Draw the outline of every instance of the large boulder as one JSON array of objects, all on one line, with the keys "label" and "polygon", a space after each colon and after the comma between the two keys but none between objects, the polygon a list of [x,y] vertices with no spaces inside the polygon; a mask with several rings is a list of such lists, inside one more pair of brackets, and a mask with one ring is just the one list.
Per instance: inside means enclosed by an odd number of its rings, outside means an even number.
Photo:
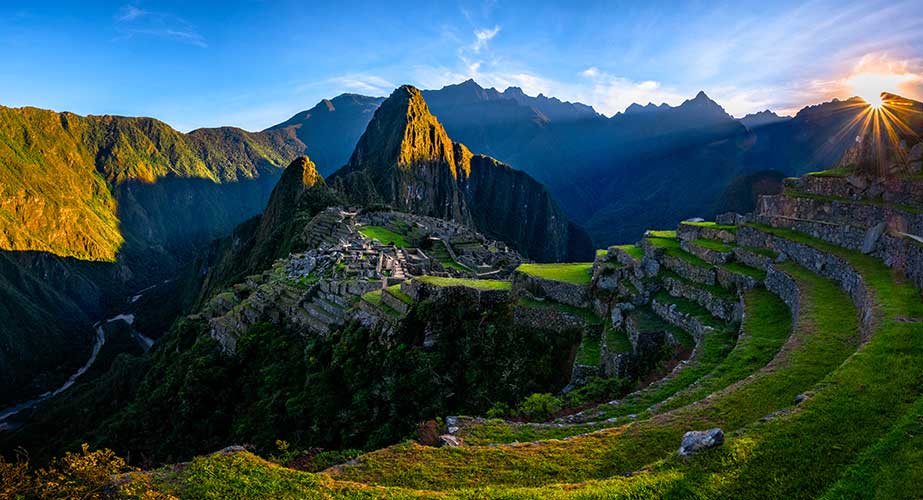
[{"label": "large boulder", "polygon": [[719,446],[724,443],[724,432],[719,428],[714,428],[703,431],[689,431],[684,434],[681,445],[677,453],[681,456],[689,456],[705,450]]}]

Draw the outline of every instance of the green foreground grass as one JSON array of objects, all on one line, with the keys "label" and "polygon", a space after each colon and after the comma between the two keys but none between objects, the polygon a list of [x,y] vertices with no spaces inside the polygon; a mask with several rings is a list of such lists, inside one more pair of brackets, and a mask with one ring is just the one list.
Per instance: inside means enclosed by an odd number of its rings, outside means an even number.
[{"label": "green foreground grass", "polygon": [[393,244],[398,247],[402,248],[411,247],[411,243],[402,235],[394,232],[382,226],[363,226],[359,228],[359,232],[368,238],[374,239],[385,245]]},{"label": "green foreground grass", "polygon": [[549,264],[521,264],[515,271],[543,279],[565,282],[580,285],[589,285],[592,280],[592,269],[593,263],[571,263]]}]

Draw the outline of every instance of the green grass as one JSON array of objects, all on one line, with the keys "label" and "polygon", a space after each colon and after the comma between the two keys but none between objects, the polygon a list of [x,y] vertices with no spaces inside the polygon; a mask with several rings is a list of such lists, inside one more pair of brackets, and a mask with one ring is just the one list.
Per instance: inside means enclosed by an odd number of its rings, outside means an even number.
[{"label": "green grass", "polygon": [[642,260],[644,256],[644,252],[642,248],[638,246],[633,244],[627,245],[619,245],[614,247],[624,252],[638,261]]},{"label": "green grass", "polygon": [[724,253],[729,253],[733,251],[733,246],[725,243],[713,240],[702,239],[698,239],[691,242],[691,243],[697,246]]},{"label": "green grass", "polygon": [[694,255],[682,249],[679,241],[674,239],[660,238],[647,238],[647,241],[656,248],[663,249],[665,255],[681,259],[686,262],[694,266],[711,269],[715,266]]},{"label": "green grass", "polygon": [[718,266],[733,273],[749,276],[761,281],[766,280],[766,272],[759,269],[753,268],[737,262],[731,262]]},{"label": "green grass", "polygon": [[608,254],[608,250],[606,249],[597,249],[595,255],[597,259],[603,258],[607,256]]},{"label": "green grass", "polygon": [[521,264],[515,271],[543,279],[565,282],[580,285],[589,285],[592,280],[592,263],[559,263],[555,264]]},{"label": "green grass", "polygon": [[854,173],[854,167],[850,165],[848,166],[838,167],[820,171],[811,172],[805,175],[811,176],[822,177],[845,177]]},{"label": "green grass", "polygon": [[659,409],[662,411],[680,407],[698,400],[745,378],[767,364],[774,357],[790,334],[791,328],[790,312],[785,304],[777,297],[765,289],[753,289],[745,292],[744,296],[745,310],[745,318],[742,328],[744,334],[732,351],[707,375],[686,390],[672,398]]},{"label": "green grass", "polygon": [[647,230],[644,236],[651,238],[657,238],[674,239],[678,236],[676,230]]},{"label": "green grass", "polygon": [[400,284],[396,284],[386,288],[386,291],[398,299],[402,302],[409,305],[413,304],[413,299],[408,295],[401,290]]},{"label": "green grass", "polygon": [[712,228],[714,229],[727,231],[733,233],[737,233],[737,226],[733,225],[721,225],[714,222],[705,221],[701,222],[684,221],[680,223],[682,224],[692,226]]},{"label": "green grass", "polygon": [[482,290],[510,290],[512,285],[510,281],[492,280],[485,280],[461,278],[438,277],[432,276],[422,276],[413,279],[428,284],[443,287],[462,286]]},{"label": "green grass", "polygon": [[411,244],[404,236],[394,232],[384,227],[378,226],[363,226],[359,228],[359,232],[366,237],[376,240],[385,245],[393,244],[398,247],[402,248],[411,247]]},{"label": "green grass", "polygon": [[778,257],[778,253],[770,249],[757,247],[743,246],[742,249],[755,254],[770,258],[774,260]]},{"label": "green grass", "polygon": [[605,330],[605,339],[607,348],[609,352],[626,353],[632,351],[632,346],[627,334],[623,329],[617,329],[611,326],[611,324],[607,324]]},{"label": "green grass", "polygon": [[433,246],[430,250],[429,253],[431,257],[444,267],[464,272],[469,272],[471,269],[454,261],[449,253],[444,241],[438,240],[433,242]]},{"label": "green grass", "polygon": [[580,365],[597,366],[600,364],[601,350],[600,336],[598,331],[589,330],[584,333],[575,361],[575,363]]},{"label": "green grass", "polygon": [[380,289],[365,293],[361,297],[361,299],[371,304],[378,306],[381,304],[381,296],[384,291]]}]

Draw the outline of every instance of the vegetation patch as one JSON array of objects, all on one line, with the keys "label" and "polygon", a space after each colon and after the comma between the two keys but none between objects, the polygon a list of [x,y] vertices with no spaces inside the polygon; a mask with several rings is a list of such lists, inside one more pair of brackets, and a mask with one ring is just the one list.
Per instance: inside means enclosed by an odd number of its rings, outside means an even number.
[{"label": "vegetation patch", "polygon": [[512,288],[512,283],[508,281],[498,280],[484,280],[464,278],[439,277],[433,276],[422,276],[413,279],[421,282],[435,286],[446,287],[460,286],[483,290],[508,290]]},{"label": "vegetation patch", "polygon": [[400,284],[396,284],[386,288],[386,291],[398,299],[402,302],[409,305],[413,303],[413,299],[408,295],[401,290]]},{"label": "vegetation patch", "polygon": [[592,263],[560,263],[556,264],[521,264],[516,270],[525,274],[544,279],[565,282],[580,285],[589,285],[592,280]]},{"label": "vegetation patch", "polygon": [[363,226],[359,228],[359,232],[364,236],[371,239],[374,239],[385,245],[394,245],[401,248],[412,247],[411,243],[402,235],[381,226]]},{"label": "vegetation patch", "polygon": [[734,225],[725,225],[717,224],[716,222],[704,221],[695,222],[691,221],[684,221],[680,224],[699,227],[704,227],[727,231],[736,234],[738,228]]}]

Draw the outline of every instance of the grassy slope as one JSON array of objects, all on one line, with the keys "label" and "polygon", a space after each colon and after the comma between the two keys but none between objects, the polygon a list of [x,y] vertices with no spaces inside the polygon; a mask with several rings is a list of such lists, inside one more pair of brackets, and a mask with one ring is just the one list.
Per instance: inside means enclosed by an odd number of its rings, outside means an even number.
[{"label": "grassy slope", "polygon": [[149,186],[167,177],[202,179],[211,183],[231,182],[260,177],[260,168],[285,165],[304,150],[303,145],[278,132],[256,134],[233,128],[201,129],[188,134],[177,132],[164,123],[148,118],[81,116],[32,108],[0,108],[0,200],[0,249],[44,251],[85,260],[112,261],[128,237],[120,223],[119,214],[132,206],[117,207],[114,186],[134,180]]},{"label": "grassy slope", "polygon": [[374,239],[385,245],[392,244],[400,248],[404,248],[412,246],[403,236],[388,229],[380,226],[364,226],[359,229],[360,233],[369,238]]}]

